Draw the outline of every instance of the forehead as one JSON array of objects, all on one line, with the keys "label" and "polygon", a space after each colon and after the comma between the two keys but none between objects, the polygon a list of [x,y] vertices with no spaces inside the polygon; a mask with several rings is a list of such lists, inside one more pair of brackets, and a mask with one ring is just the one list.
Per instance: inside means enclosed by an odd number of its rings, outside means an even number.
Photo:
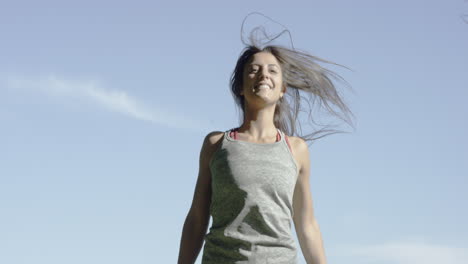
[{"label": "forehead", "polygon": [[280,66],[278,61],[274,55],[268,52],[258,52],[252,56],[248,64],[249,65],[274,66],[280,67],[278,66]]}]

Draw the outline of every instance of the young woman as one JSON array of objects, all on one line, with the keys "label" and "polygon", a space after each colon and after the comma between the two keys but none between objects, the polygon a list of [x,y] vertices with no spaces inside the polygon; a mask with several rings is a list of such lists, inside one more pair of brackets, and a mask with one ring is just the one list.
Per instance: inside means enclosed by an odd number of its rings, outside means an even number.
[{"label": "young woman", "polygon": [[[320,100],[332,114],[337,114],[328,104],[332,104],[345,113],[351,113],[341,99],[329,77],[337,77],[333,73],[319,66],[315,61],[327,62],[306,53],[279,46],[272,45],[261,48],[256,45],[248,45],[239,58],[231,79],[231,91],[243,114],[242,124],[238,127],[223,131],[215,131],[208,134],[205,138],[200,152],[199,171],[192,204],[184,224],[180,247],[178,264],[194,263],[203,245],[202,264],[248,263],[291,264],[297,263],[297,250],[291,232],[291,220],[293,221],[302,252],[308,264],[326,264],[326,258],[319,225],[313,211],[313,203],[310,187],[310,162],[307,141],[313,139],[310,135],[316,135],[330,130],[321,130],[307,136],[291,136],[298,133],[296,128],[301,96],[299,90]],[[207,234],[210,215],[214,218]]]}]

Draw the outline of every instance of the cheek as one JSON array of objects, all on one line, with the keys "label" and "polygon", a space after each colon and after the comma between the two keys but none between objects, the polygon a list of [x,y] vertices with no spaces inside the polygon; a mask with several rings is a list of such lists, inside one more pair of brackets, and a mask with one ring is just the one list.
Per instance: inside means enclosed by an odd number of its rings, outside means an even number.
[{"label": "cheek", "polygon": [[254,81],[254,77],[250,76],[248,76],[244,79],[244,83],[248,85],[251,85]]},{"label": "cheek", "polygon": [[278,85],[281,85],[283,82],[283,78],[280,76],[279,76],[275,78],[275,80]]}]

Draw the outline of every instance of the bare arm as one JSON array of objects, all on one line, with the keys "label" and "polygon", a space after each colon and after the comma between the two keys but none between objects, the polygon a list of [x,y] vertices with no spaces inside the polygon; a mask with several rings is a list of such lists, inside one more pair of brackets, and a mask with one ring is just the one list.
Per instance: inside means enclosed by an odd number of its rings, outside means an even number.
[{"label": "bare arm", "polygon": [[209,161],[216,147],[216,142],[219,138],[219,132],[212,132],[205,137],[200,153],[199,164],[199,172],[194,192],[192,204],[184,223],[179,250],[178,264],[191,264],[195,263],[203,244],[205,234],[206,234],[209,222],[209,211],[211,200],[211,174],[209,168]]},{"label": "bare arm", "polygon": [[300,246],[303,254],[308,264],[326,264],[326,258],[321,234],[319,225],[314,215],[312,195],[310,188],[310,163],[308,147],[304,140],[296,137],[293,144],[294,155],[300,166],[299,174],[294,193],[293,200],[293,206],[294,214],[293,219]]}]

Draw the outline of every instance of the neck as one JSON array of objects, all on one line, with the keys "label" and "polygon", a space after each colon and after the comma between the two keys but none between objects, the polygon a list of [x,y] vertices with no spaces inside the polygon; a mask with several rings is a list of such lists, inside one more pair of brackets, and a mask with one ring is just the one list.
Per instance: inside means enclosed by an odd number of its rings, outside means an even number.
[{"label": "neck", "polygon": [[249,109],[246,107],[243,124],[240,126],[238,132],[246,134],[250,138],[256,140],[273,137],[276,137],[277,131],[273,121],[274,116],[275,106],[274,105],[271,107],[267,107],[259,109]]}]

